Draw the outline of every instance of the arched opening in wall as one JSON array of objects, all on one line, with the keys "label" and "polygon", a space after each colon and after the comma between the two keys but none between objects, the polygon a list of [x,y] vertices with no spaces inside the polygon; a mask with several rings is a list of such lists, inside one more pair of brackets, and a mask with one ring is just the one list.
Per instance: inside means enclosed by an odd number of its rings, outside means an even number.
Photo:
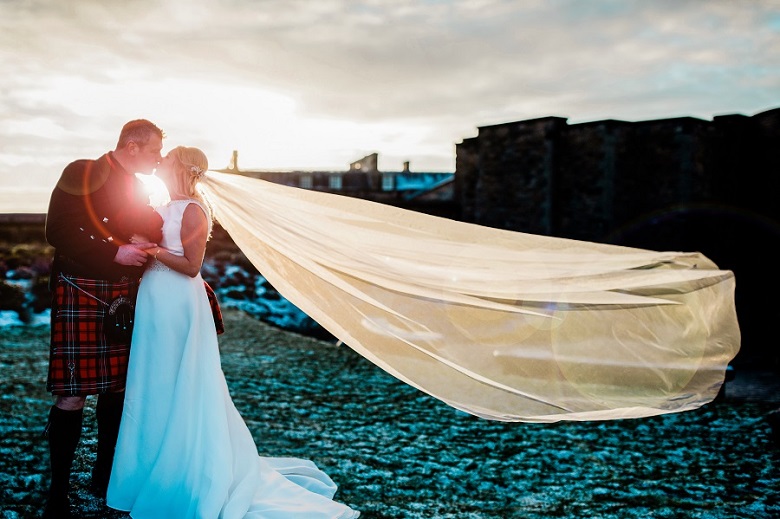
[{"label": "arched opening in wall", "polygon": [[780,322],[780,306],[773,301],[773,296],[780,291],[780,276],[774,274],[778,260],[775,251],[780,247],[780,222],[744,208],[713,204],[707,205],[668,208],[643,215],[622,225],[609,234],[604,241],[614,244],[660,251],[700,252],[716,263],[721,269],[734,271],[736,279],[735,301],[742,337],[742,348],[735,361],[736,365],[760,364],[764,368],[772,366],[780,371],[780,351],[772,338],[776,333],[775,323]]}]

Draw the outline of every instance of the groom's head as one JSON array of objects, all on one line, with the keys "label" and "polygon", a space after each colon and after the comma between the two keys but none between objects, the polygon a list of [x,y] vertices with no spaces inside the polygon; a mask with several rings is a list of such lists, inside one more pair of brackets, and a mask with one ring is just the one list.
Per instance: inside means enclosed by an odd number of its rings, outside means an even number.
[{"label": "groom's head", "polygon": [[149,120],[139,119],[128,122],[124,125],[121,131],[114,154],[125,169],[130,173],[140,172],[146,174],[151,174],[160,162],[164,132]]}]

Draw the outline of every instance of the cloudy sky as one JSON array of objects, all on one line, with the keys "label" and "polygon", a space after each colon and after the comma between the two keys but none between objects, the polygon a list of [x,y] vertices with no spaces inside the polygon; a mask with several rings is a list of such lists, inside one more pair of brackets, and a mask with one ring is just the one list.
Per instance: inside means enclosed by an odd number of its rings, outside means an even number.
[{"label": "cloudy sky", "polygon": [[239,150],[239,166],[249,169],[342,169],[367,153],[378,152],[380,170],[399,170],[406,159],[415,171],[453,171],[455,144],[476,134],[479,126],[552,115],[568,118],[570,123],[611,118],[629,120],[690,116],[710,119],[715,115],[734,113],[749,115],[780,106],[780,1],[688,0],[473,0],[457,1],[435,0],[122,0],[0,0],[0,189],[33,185],[49,191],[65,164],[76,158],[94,158],[114,147],[122,123],[135,118],[150,118],[167,132],[166,149],[181,144],[200,146],[209,156],[213,168],[226,167],[233,149]]}]

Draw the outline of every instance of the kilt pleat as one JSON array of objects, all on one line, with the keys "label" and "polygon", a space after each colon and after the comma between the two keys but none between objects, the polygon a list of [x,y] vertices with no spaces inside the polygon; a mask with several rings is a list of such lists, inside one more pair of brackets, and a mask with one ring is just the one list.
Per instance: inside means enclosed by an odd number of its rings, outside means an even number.
[{"label": "kilt pleat", "polygon": [[102,302],[109,303],[121,295],[135,302],[139,281],[113,282],[68,276],[69,280],[80,288],[73,286],[62,279],[58,279],[52,295],[50,358],[46,390],[57,396],[83,396],[121,390],[125,387],[130,344],[108,343],[103,332],[103,321],[108,309]]}]

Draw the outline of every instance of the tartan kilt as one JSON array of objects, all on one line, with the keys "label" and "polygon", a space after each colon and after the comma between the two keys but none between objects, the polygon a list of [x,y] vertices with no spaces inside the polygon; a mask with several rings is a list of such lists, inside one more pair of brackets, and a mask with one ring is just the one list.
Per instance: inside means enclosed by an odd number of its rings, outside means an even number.
[{"label": "tartan kilt", "polygon": [[81,290],[58,278],[52,296],[50,355],[47,388],[53,395],[66,396],[85,396],[121,390],[125,388],[130,346],[129,341],[125,344],[108,343],[103,330],[103,322],[108,309],[104,304],[88,296],[82,290],[109,304],[120,295],[129,298],[135,305],[139,280],[114,282],[68,276]]}]

